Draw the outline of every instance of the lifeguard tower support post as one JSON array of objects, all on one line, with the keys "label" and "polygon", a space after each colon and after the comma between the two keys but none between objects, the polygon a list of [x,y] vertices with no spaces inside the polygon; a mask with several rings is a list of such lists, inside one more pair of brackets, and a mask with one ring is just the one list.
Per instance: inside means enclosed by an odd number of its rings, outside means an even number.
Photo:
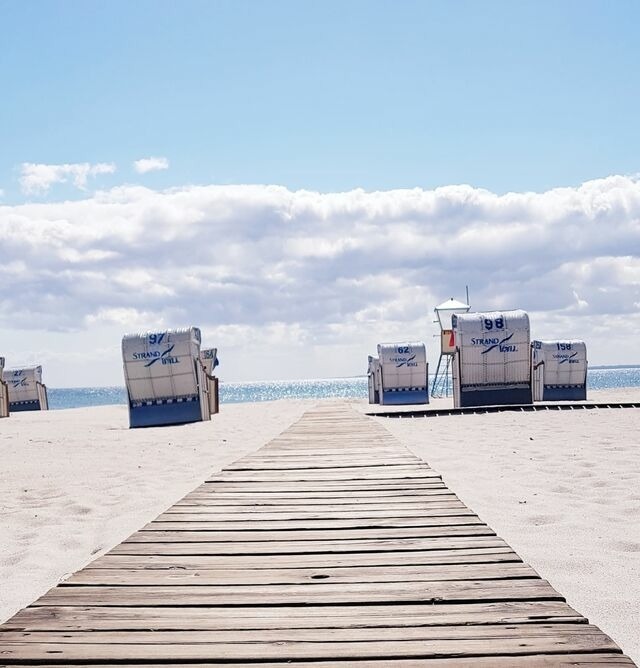
[{"label": "lifeguard tower support post", "polygon": [[450,385],[451,365],[455,351],[455,341],[451,316],[470,312],[470,305],[451,298],[434,308],[437,318],[436,322],[440,325],[440,334],[441,350],[432,387],[431,396],[436,398],[449,396],[451,389]]}]

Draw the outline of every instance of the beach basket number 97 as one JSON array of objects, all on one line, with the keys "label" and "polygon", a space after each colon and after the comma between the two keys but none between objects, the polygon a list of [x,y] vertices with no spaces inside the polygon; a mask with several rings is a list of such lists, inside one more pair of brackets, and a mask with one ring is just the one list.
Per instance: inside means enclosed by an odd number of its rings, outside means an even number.
[{"label": "beach basket number 97", "polygon": [[486,331],[490,331],[494,329],[499,330],[504,330],[504,318],[497,318],[494,320],[486,318],[484,320],[484,327]]}]

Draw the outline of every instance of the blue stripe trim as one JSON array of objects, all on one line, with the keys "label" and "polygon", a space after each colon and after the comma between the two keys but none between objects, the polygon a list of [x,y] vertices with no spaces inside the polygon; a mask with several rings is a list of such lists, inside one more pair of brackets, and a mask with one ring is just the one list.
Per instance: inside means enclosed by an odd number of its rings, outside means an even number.
[{"label": "blue stripe trim", "polygon": [[192,396],[179,397],[163,398],[151,399],[135,400],[130,402],[130,407],[135,408],[146,406],[160,406],[178,403],[199,402],[199,398],[198,395],[190,395]]},{"label": "blue stripe trim", "polygon": [[390,388],[385,388],[383,392],[407,392],[426,391],[426,386],[417,386],[415,387]]}]

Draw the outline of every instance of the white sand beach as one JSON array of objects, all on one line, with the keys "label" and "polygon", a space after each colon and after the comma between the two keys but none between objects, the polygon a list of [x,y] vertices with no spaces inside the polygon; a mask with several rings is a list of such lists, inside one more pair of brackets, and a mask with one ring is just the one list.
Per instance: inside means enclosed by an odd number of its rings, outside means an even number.
[{"label": "white sand beach", "polygon": [[[612,636],[632,659],[640,660],[640,409],[462,415],[436,418],[377,419],[401,441],[441,473],[446,483],[529,563],[564,595],[569,603]],[[260,447],[290,425],[316,400],[224,405],[211,422],[175,427],[128,430],[126,407],[105,407],[19,414],[0,422],[0,536],[0,622],[6,619],[67,576],[124,539],[195,487],[211,472]],[[640,389],[606,394],[591,393],[591,400],[640,400]],[[369,409],[365,402],[351,402],[359,411]]]},{"label": "white sand beach", "polygon": [[[640,409],[593,410],[461,415],[447,417],[390,419],[376,418],[403,443],[440,473],[448,486],[566,598],[569,604],[610,635],[633,660],[640,664]],[[640,389],[590,393],[590,401],[640,401]]]},{"label": "white sand beach", "polygon": [[43,412],[15,413],[0,422],[0,571],[0,622],[4,620],[54,586],[62,579],[120,542],[203,482],[209,473],[262,446],[284,430],[316,402],[289,400],[264,403],[224,405],[222,412],[209,422],[170,427],[129,430],[126,406],[108,406]]}]

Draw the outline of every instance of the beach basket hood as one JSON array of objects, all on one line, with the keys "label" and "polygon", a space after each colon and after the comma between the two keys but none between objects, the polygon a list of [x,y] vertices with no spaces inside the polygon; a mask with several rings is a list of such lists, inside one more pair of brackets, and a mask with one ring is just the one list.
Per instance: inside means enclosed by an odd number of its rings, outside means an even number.
[{"label": "beach basket hood", "polygon": [[380,372],[380,404],[409,404],[428,403],[429,399],[428,384],[428,367],[425,344],[421,342],[401,342],[397,343],[384,343],[378,344],[377,348]]},{"label": "beach basket hood", "polygon": [[534,375],[534,398],[539,401],[586,400],[587,370],[588,365],[586,345],[584,341],[571,339],[562,340],[536,340],[532,342],[531,351],[531,357],[532,371]]},{"label": "beach basket hood", "polygon": [[42,367],[39,365],[16,368],[5,368],[2,373],[2,377],[8,388],[10,411],[45,410],[49,407],[46,395],[46,388],[42,382]]},{"label": "beach basket hood", "polygon": [[454,404],[462,407],[466,406],[499,404],[531,403],[530,324],[528,314],[522,310],[478,312],[454,315],[452,319],[455,344],[455,357],[453,367],[454,393]]}]

